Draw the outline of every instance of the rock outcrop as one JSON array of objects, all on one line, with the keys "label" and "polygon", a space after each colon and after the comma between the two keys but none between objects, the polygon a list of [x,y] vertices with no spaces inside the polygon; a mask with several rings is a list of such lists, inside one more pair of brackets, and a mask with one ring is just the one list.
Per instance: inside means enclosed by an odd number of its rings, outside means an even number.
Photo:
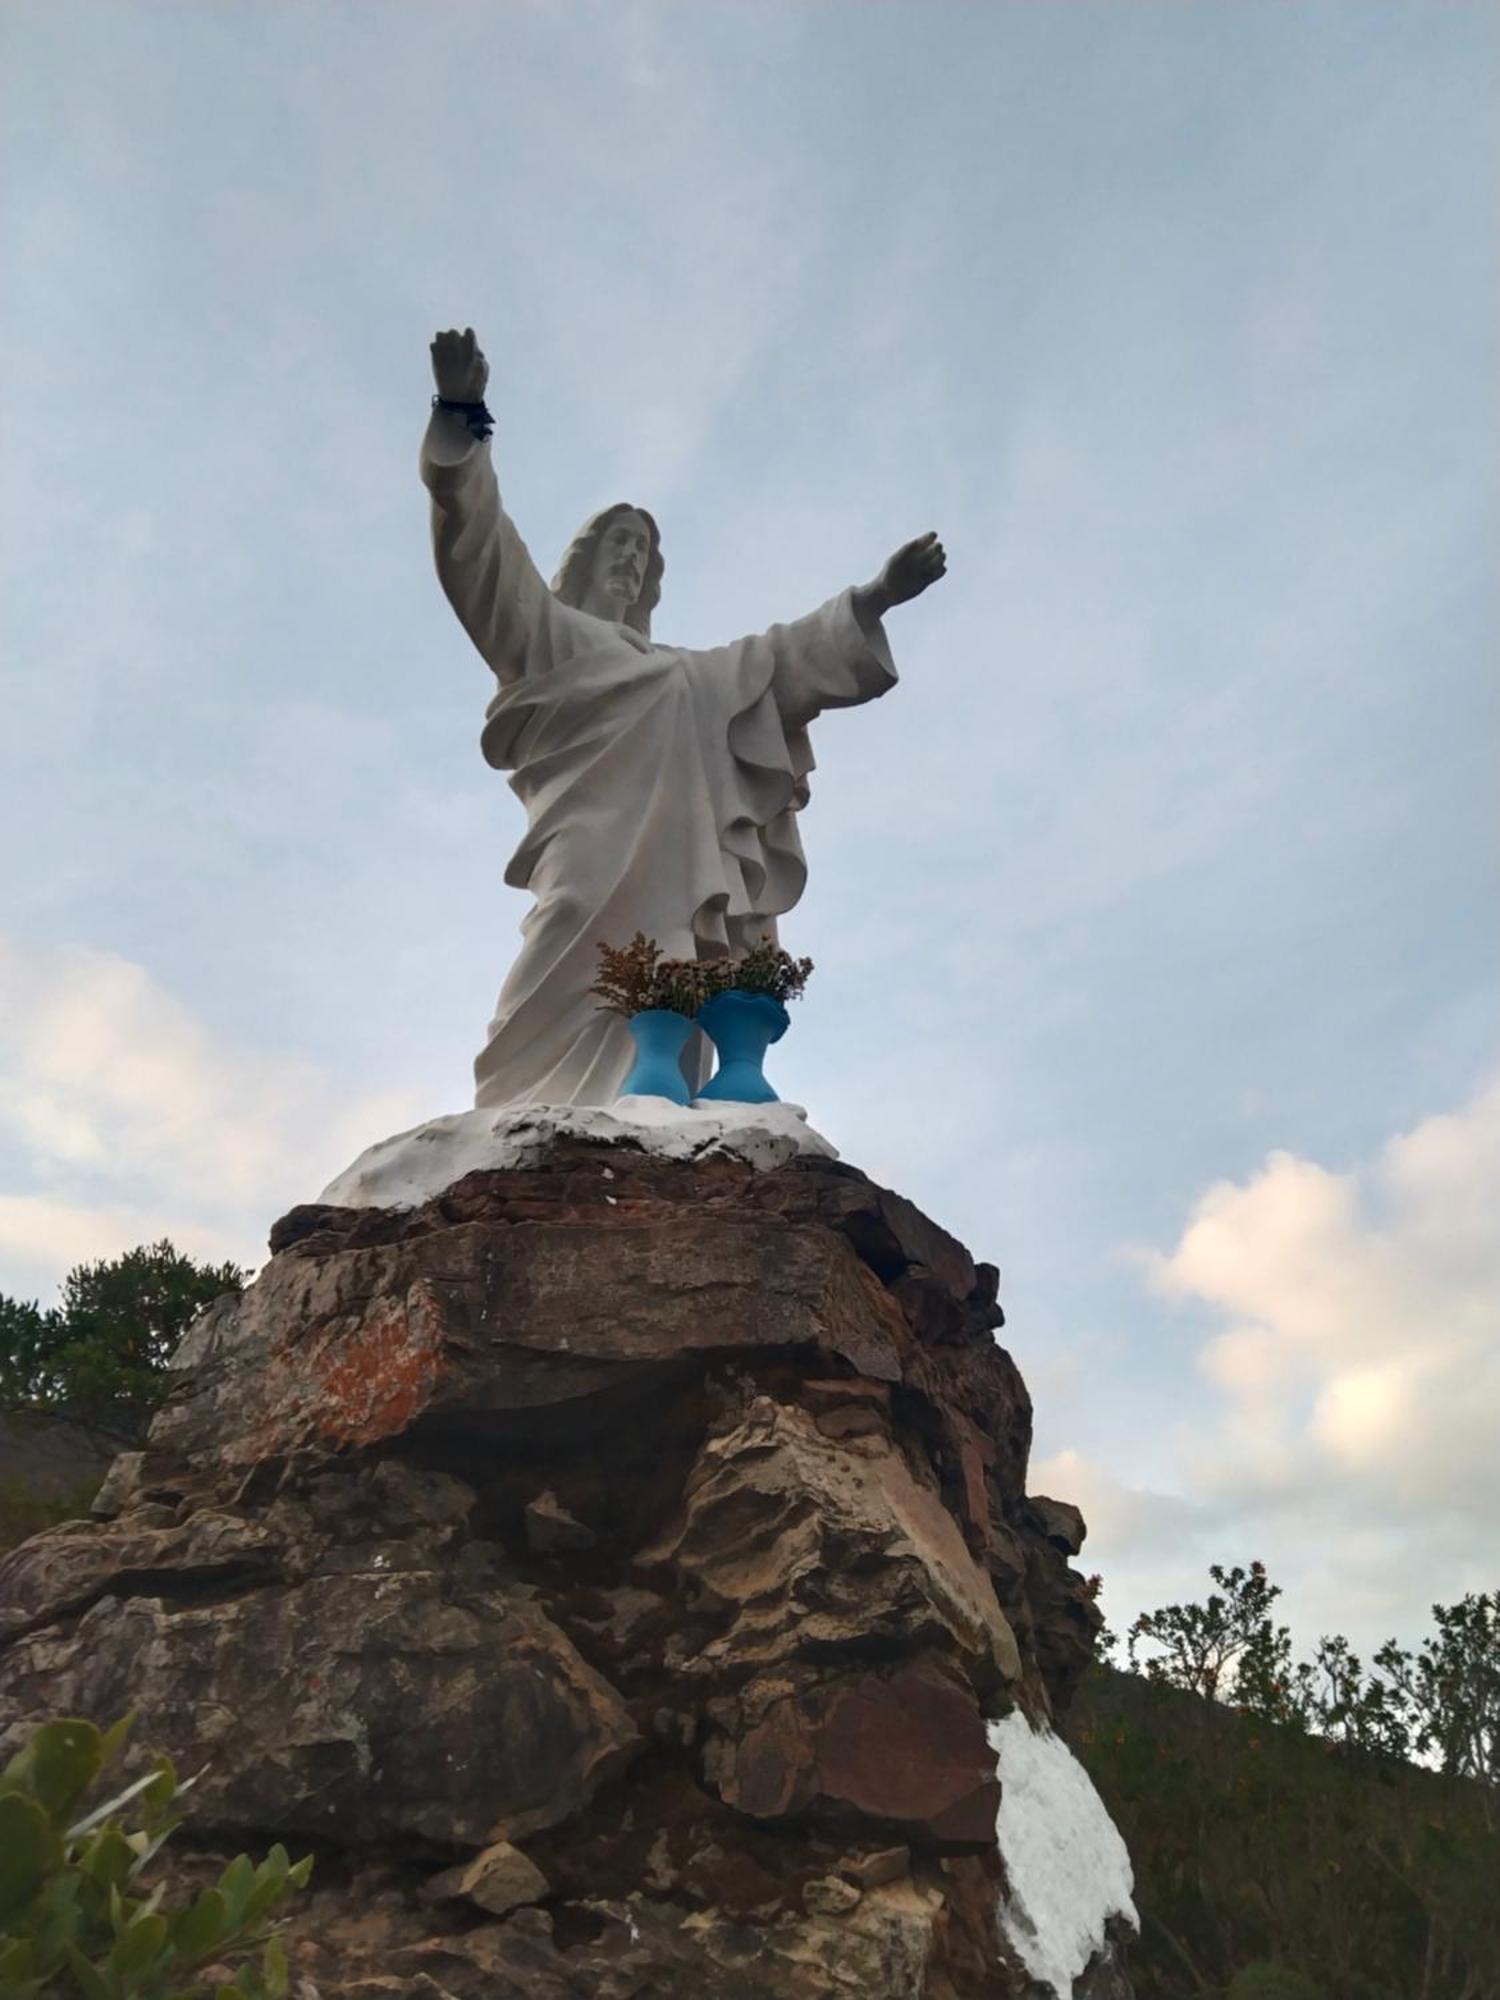
[{"label": "rock outcrop", "polygon": [[191,1834],[202,1856],[278,1837],[321,1858],[293,1922],[298,1973],[318,1995],[724,2000],[1114,1999],[1129,1992],[1116,1953],[1124,1892],[1111,1892],[1045,1955],[996,1831],[1008,1727],[1048,1745],[1099,1624],[1087,1585],[1067,1563],[1083,1535],[1075,1509],[1025,1495],[1030,1401],[995,1331],[997,1276],[909,1204],[846,1166],[807,1154],[763,1170],[730,1157],[684,1161],[562,1138],[533,1166],[475,1173],[413,1210],[301,1207],[278,1224],[258,1282],[204,1314],[177,1356],[178,1382],[142,1450],[116,1462],[90,1520],[37,1535],[0,1564],[0,1751],[46,1714],[140,1715],[137,1737],[197,1770]]}]

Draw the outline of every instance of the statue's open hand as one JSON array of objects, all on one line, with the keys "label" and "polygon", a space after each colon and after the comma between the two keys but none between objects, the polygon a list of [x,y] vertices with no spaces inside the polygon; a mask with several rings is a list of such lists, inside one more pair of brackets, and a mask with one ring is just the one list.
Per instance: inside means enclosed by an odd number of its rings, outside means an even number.
[{"label": "statue's open hand", "polygon": [[888,559],[882,570],[876,587],[880,596],[889,605],[896,605],[917,597],[946,573],[946,553],[934,530],[906,544]]},{"label": "statue's open hand", "polygon": [[477,403],[483,400],[489,374],[488,364],[471,327],[461,333],[451,329],[436,334],[430,347],[434,380],[439,396],[451,401]]}]

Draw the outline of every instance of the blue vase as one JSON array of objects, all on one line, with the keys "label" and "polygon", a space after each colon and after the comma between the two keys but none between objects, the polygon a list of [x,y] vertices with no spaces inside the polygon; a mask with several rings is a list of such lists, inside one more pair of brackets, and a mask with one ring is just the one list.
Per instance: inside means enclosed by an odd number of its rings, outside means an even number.
[{"label": "blue vase", "polygon": [[647,1009],[632,1016],[627,1023],[636,1045],[636,1059],[618,1094],[657,1096],[686,1107],[690,1102],[690,1093],[679,1059],[695,1024],[686,1016],[669,1009]]},{"label": "blue vase", "polygon": [[784,1006],[766,994],[731,989],[707,1001],[696,1020],[715,1045],[720,1068],[699,1094],[699,1100],[757,1103],[780,1101],[763,1074],[765,1050],[785,1033],[791,1020]]}]

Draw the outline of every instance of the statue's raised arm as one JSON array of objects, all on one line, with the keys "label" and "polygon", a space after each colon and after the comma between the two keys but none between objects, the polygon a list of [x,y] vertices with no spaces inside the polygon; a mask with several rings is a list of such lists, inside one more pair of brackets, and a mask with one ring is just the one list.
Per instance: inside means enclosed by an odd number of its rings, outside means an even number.
[{"label": "statue's raised arm", "polygon": [[438,397],[442,403],[471,408],[482,407],[489,377],[489,366],[472,328],[465,328],[462,333],[452,329],[437,333],[430,345],[433,374]]},{"label": "statue's raised arm", "polygon": [[521,677],[547,601],[546,586],[501,502],[488,443],[492,424],[484,399],[490,369],[472,328],[439,332],[430,345],[436,396],[421,455],[421,475],[431,495],[434,557],[442,586],[471,640],[503,684]]}]

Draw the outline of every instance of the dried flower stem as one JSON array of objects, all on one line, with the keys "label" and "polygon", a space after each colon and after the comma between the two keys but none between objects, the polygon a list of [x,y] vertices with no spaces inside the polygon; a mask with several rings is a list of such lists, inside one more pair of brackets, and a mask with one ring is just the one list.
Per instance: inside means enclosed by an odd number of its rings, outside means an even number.
[{"label": "dried flower stem", "polygon": [[599,942],[600,971],[591,988],[604,1008],[627,1017],[653,1009],[667,1009],[693,1018],[714,995],[731,989],[765,994],[781,1003],[801,996],[814,965],[810,959],[796,959],[767,939],[738,957],[697,960],[663,958],[657,942],[639,931],[627,946],[617,947]]}]

